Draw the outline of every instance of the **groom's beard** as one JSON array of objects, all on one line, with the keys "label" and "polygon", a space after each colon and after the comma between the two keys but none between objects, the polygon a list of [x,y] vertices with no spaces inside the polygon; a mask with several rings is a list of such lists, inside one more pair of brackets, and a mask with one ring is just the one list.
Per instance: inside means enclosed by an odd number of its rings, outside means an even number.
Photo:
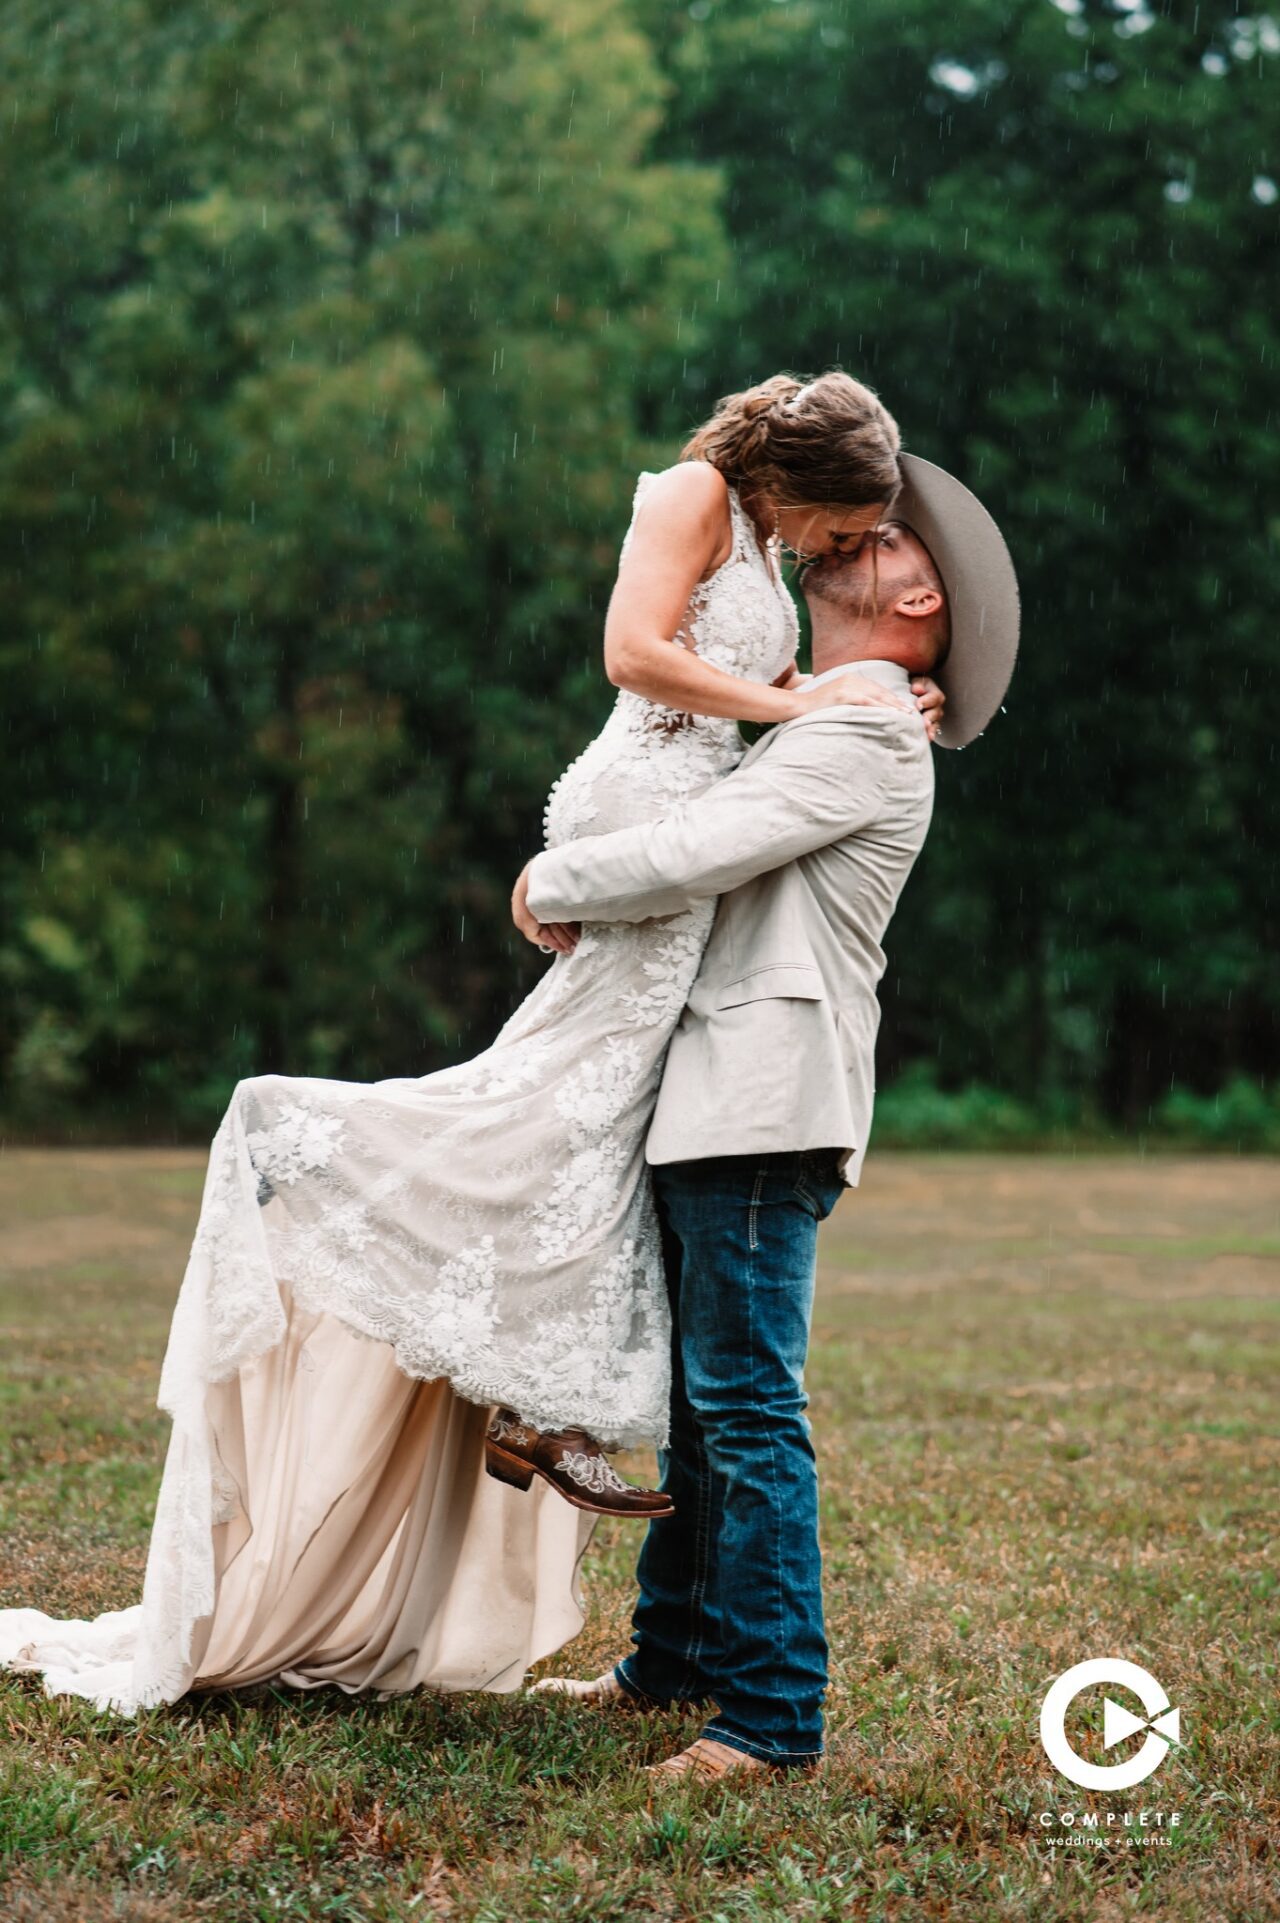
[{"label": "groom's beard", "polygon": [[875,622],[880,583],[878,568],[837,555],[818,558],[807,565],[799,582],[812,616],[815,601],[844,615],[848,621],[866,627],[868,636]]}]

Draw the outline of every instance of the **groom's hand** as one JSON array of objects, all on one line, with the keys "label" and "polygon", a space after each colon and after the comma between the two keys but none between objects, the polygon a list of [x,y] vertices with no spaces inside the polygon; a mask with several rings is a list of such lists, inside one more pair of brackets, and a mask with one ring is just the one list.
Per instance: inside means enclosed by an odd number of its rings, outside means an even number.
[{"label": "groom's hand", "polygon": [[929,675],[913,677],[909,685],[925,721],[929,741],[936,739],[944,714],[946,697],[938,683]]},{"label": "groom's hand", "polygon": [[580,924],[540,924],[530,912],[527,902],[530,864],[526,863],[517,879],[513,892],[511,905],[513,922],[520,933],[543,952],[552,953],[572,954],[577,945],[580,934]]}]

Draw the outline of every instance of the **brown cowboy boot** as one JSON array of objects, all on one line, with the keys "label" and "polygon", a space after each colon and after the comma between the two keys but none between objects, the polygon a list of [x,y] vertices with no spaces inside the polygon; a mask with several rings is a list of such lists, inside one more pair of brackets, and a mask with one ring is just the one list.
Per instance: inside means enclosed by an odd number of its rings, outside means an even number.
[{"label": "brown cowboy boot", "polygon": [[486,1469],[490,1475],[521,1490],[529,1488],[536,1473],[574,1506],[593,1513],[647,1520],[673,1515],[676,1509],[670,1498],[660,1491],[638,1488],[625,1482],[613,1469],[599,1443],[582,1428],[541,1432],[506,1409],[499,1409],[491,1421],[485,1439]]}]

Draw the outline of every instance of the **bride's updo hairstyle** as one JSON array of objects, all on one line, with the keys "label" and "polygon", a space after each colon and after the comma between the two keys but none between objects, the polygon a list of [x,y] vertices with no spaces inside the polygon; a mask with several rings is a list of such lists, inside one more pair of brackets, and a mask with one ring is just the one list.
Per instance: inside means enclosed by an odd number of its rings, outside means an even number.
[{"label": "bride's updo hairstyle", "polygon": [[718,469],[747,505],[753,496],[767,495],[777,508],[851,509],[892,502],[902,481],[897,459],[901,438],[896,421],[871,389],[837,369],[807,381],[782,373],[720,401],[711,419],[698,429],[682,450],[682,459],[703,459]]}]

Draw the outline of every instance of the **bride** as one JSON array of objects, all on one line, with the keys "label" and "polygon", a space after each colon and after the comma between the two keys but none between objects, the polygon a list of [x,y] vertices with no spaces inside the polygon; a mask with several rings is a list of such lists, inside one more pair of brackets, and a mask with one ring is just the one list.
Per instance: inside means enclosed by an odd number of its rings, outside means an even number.
[{"label": "bride", "polygon": [[[555,963],[483,1054],[439,1073],[362,1083],[264,1073],[238,1083],[212,1144],[197,1229],[173,1318],[157,1400],[173,1420],[139,1605],[86,1621],[55,1621],[33,1608],[0,1612],[0,1663],[43,1674],[45,1686],[126,1714],[199,1691],[266,1681],[392,1694],[415,1687],[510,1689],[583,1626],[579,1564],[598,1513],[661,1517],[670,1503],[617,1477],[603,1449],[666,1443],[670,1324],[643,1146],[669,1037],[688,994],[715,911],[711,902],[665,921],[540,931]],[[805,384],[783,375],[725,399],[667,472],[641,475],[605,629],[606,670],[621,691],[604,729],[554,786],[545,814],[548,845],[659,816],[731,770],[743,750],[736,722],[775,723],[831,703],[895,699],[856,671],[809,692],[796,672],[797,615],[779,570],[783,544],[802,560],[855,545],[891,503],[899,482],[897,426],[875,394],[835,371]],[[923,679],[912,686],[933,733],[942,691]]]}]

